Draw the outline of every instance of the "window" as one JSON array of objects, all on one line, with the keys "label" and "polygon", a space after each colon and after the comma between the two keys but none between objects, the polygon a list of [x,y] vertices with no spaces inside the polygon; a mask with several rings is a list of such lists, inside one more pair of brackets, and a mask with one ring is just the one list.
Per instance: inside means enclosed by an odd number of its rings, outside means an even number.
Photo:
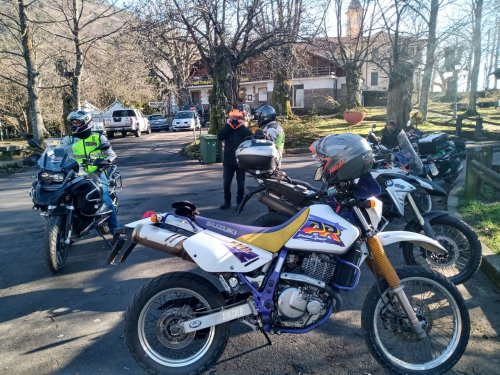
[{"label": "window", "polygon": [[292,107],[297,108],[303,108],[304,106],[304,85],[294,85],[293,88],[293,98]]},{"label": "window", "polygon": [[371,81],[371,86],[378,86],[378,72],[371,72],[371,78],[370,83]]},{"label": "window", "polygon": [[112,113],[112,117],[135,117],[136,115],[134,111],[135,110],[117,110]]},{"label": "window", "polygon": [[266,102],[267,102],[267,87],[262,87],[257,89],[259,90],[258,91],[259,101]]}]

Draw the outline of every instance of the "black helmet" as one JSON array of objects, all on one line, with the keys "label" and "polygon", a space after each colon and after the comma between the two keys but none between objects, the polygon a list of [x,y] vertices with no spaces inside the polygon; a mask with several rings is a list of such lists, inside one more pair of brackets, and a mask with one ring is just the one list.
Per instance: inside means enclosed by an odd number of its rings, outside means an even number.
[{"label": "black helmet", "polygon": [[90,113],[80,110],[69,113],[67,119],[70,123],[71,127],[71,132],[73,136],[84,139],[91,135],[91,122],[92,118]]},{"label": "black helmet", "polygon": [[276,120],[276,112],[274,108],[272,106],[268,105],[264,105],[260,107],[255,111],[255,118],[256,118],[258,122],[258,126],[261,127],[266,125],[270,122]]},{"label": "black helmet", "polygon": [[323,170],[322,175],[329,184],[334,184],[344,181],[351,181],[371,171],[373,160],[372,150],[366,139],[356,134],[347,133],[343,134],[329,135],[314,142],[310,147],[311,152],[319,157],[323,164]]}]

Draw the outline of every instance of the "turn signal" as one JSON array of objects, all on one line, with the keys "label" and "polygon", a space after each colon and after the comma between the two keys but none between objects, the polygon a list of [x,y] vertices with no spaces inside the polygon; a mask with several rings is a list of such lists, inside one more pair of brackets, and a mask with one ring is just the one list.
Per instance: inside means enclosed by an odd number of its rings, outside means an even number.
[{"label": "turn signal", "polygon": [[369,208],[375,208],[376,206],[376,201],[374,200],[369,199],[368,201],[369,203]]}]

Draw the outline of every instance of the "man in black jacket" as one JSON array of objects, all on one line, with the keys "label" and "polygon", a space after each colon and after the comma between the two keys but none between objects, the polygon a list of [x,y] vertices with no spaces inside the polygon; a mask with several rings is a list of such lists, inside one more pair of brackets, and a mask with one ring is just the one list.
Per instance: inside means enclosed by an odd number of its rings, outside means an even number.
[{"label": "man in black jacket", "polygon": [[388,121],[385,128],[383,129],[381,137],[381,144],[390,149],[391,149],[398,145],[398,141],[397,136],[398,134],[396,130],[396,125],[395,121],[391,120],[389,121]]},{"label": "man in black jacket", "polygon": [[247,127],[244,120],[244,115],[241,111],[234,109],[230,111],[227,123],[220,131],[218,134],[218,139],[224,142],[223,178],[224,196],[224,204],[220,206],[220,209],[227,209],[231,207],[231,185],[234,174],[236,173],[237,189],[237,205],[239,205],[243,199],[244,195],[245,175],[245,171],[239,168],[236,161],[235,152],[238,147],[248,136],[252,136],[251,132]]}]

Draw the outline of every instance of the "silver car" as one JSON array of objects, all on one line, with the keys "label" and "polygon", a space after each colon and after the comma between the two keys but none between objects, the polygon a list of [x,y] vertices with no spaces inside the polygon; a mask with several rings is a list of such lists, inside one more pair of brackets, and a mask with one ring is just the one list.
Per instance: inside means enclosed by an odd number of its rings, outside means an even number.
[{"label": "silver car", "polygon": [[148,115],[147,117],[149,121],[150,125],[152,131],[160,131],[164,130],[168,131],[169,130],[169,126],[167,120],[163,115],[159,114],[151,114],[153,115]]}]

